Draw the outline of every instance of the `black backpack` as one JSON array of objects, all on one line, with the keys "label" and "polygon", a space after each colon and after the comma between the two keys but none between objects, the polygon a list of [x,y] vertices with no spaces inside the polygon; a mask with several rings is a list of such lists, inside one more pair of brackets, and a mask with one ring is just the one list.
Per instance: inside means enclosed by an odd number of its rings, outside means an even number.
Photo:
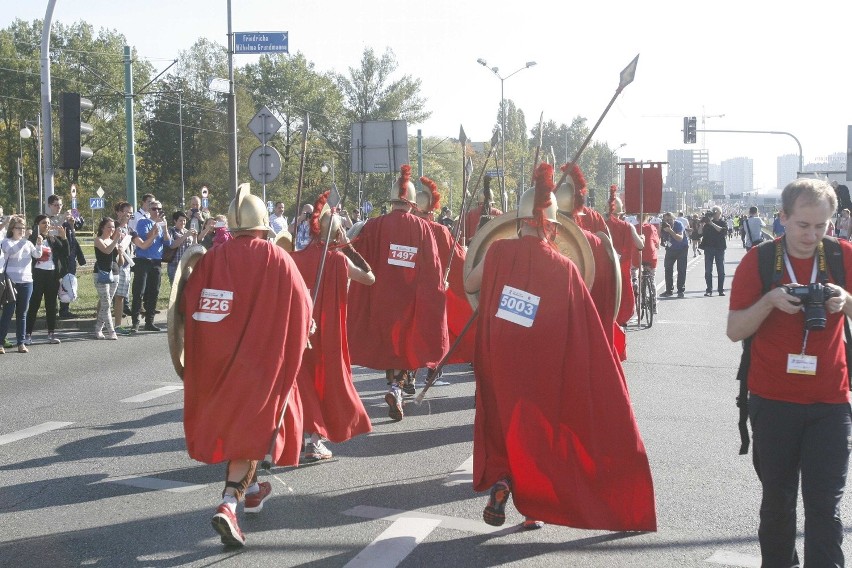
[{"label": "black backpack", "polygon": [[[739,428],[741,440],[740,455],[747,454],[750,442],[748,428],[748,375],[751,357],[751,344],[753,335],[742,341],[743,351],[736,379],[740,382],[739,394],[736,398],[736,404],[739,409]],[[781,247],[781,239],[765,241],[756,246],[758,251],[758,265],[762,286],[762,294],[779,285],[783,273],[775,267],[776,247]],[[841,247],[837,239],[833,237],[823,237],[824,247],[828,272],[833,278],[835,284],[845,289],[845,271]],[[852,331],[850,331],[849,319],[844,316],[845,344],[847,367],[847,371],[852,378],[852,370],[847,362],[852,361]]]}]

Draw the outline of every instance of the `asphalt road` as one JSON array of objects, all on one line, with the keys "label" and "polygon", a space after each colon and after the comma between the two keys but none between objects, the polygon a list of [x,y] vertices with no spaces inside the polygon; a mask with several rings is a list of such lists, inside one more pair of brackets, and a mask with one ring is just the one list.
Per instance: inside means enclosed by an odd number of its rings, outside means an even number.
[{"label": "asphalt road", "polygon": [[[433,388],[422,405],[408,404],[402,423],[389,421],[383,401],[384,374],[356,368],[356,385],[373,420],[374,433],[331,447],[335,457],[330,462],[273,470],[273,495],[259,516],[238,515],[249,542],[244,550],[224,550],[209,524],[222,488],[224,466],[195,463],[186,456],[182,425],[182,390],[168,358],[165,333],[144,333],[115,342],[91,340],[89,333],[64,330],[61,346],[36,342],[27,356],[9,352],[0,361],[0,566],[101,567],[300,566],[323,567],[507,566],[664,567],[759,566],[759,551],[756,539],[759,487],[748,456],[739,456],[735,376],[741,347],[724,337],[728,298],[704,298],[703,257],[690,258],[686,299],[660,299],[658,317],[651,329],[629,328],[626,372],[638,422],[649,454],[656,491],[659,526],[657,533],[615,533],[550,526],[530,533],[518,530],[523,519],[509,503],[507,525],[497,530],[480,521],[486,495],[473,493],[470,483],[474,381],[468,365],[450,366],[444,376],[451,385]],[[733,240],[725,261],[729,281],[744,251]],[[848,498],[842,512],[850,519]],[[663,282],[661,261],[656,282]]]}]

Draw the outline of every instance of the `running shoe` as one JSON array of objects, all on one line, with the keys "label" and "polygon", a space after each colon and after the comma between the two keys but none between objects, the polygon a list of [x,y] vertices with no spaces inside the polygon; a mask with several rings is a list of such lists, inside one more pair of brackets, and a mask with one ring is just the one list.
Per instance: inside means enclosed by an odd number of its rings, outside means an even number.
[{"label": "running shoe", "polygon": [[332,452],[323,444],[322,439],[315,443],[307,443],[305,449],[304,458],[304,462],[311,463],[333,458]]},{"label": "running shoe", "polygon": [[222,544],[226,546],[237,547],[241,547],[245,545],[245,538],[239,526],[235,515],[228,506],[223,503],[219,505],[216,512],[211,521],[212,526],[220,536]]},{"label": "running shoe", "polygon": [[132,331],[128,328],[119,326],[115,328],[115,330],[116,334],[124,336],[128,336],[132,334]]},{"label": "running shoe", "polygon": [[403,398],[402,391],[395,383],[385,396],[385,400],[389,407],[388,416],[395,421],[401,421],[403,418]]},{"label": "running shoe", "polygon": [[265,502],[272,494],[271,484],[268,482],[259,482],[258,485],[260,490],[252,494],[246,494],[244,498],[244,512],[253,514],[261,512],[262,509]]},{"label": "running shoe", "polygon": [[491,490],[487,505],[483,511],[483,521],[492,526],[502,526],[505,521],[505,507],[511,492],[509,485],[507,480],[503,479],[494,484]]}]

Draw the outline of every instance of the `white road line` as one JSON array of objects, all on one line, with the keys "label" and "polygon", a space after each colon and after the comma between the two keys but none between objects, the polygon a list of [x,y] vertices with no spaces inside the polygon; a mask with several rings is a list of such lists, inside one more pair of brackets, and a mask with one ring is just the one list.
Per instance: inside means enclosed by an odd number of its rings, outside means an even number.
[{"label": "white road line", "polygon": [[521,525],[505,527],[495,527],[485,524],[484,522],[427,513],[420,511],[408,511],[370,506],[358,506],[343,512],[344,515],[379,520],[395,521],[402,518],[431,519],[440,521],[440,528],[449,529],[479,534],[508,534],[520,530]]},{"label": "white road line", "polygon": [[745,568],[760,568],[761,564],[761,557],[728,551],[720,550],[714,553],[706,562]]},{"label": "white road line", "polygon": [[152,477],[136,476],[125,476],[123,477],[113,477],[102,480],[98,483],[114,483],[138,488],[177,493],[185,493],[208,487],[205,485],[192,484]]},{"label": "white road line", "polygon": [[473,456],[471,456],[454,471],[448,475],[443,485],[446,486],[450,486],[466,484],[472,484]]},{"label": "white road line", "polygon": [[74,422],[46,422],[39,425],[24,429],[8,434],[0,436],[0,445],[11,443],[20,440],[54,430],[66,427],[72,425]]},{"label": "white road line", "polygon": [[405,517],[396,520],[383,532],[354,558],[346,564],[344,568],[394,568],[412,552],[414,548],[428,536],[442,522],[436,519],[417,517]]},{"label": "white road line", "polygon": [[171,385],[169,386],[164,386],[142,394],[123,399],[119,402],[130,403],[144,402],[178,391],[183,390],[183,385]]}]

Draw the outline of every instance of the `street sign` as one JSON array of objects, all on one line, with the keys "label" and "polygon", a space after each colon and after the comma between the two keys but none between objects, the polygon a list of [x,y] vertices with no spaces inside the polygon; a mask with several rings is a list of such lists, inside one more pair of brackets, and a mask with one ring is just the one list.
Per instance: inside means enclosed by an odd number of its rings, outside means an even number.
[{"label": "street sign", "polygon": [[282,53],[289,53],[288,48],[288,32],[236,32],[234,42],[234,54],[255,54]]},{"label": "street sign", "polygon": [[100,199],[101,198],[103,197],[105,192],[104,191],[100,186],[96,192],[96,193]]},{"label": "street sign", "polygon": [[249,169],[250,173],[255,180],[260,183],[268,183],[277,178],[281,171],[281,157],[278,151],[273,147],[264,145],[257,148],[253,151],[249,159]]},{"label": "street sign", "polygon": [[72,198],[72,199],[76,197],[77,193],[77,188],[75,184],[72,184],[70,190],[70,194]]},{"label": "street sign", "polygon": [[201,197],[203,198],[207,198],[208,196],[208,188],[205,186],[204,185],[201,189]]},{"label": "street sign", "polygon": [[373,209],[373,205],[370,201],[366,201],[363,203],[363,207],[364,213],[368,215]]},{"label": "street sign", "polygon": [[202,197],[201,202],[202,209],[208,209],[209,207],[209,198],[205,196],[206,197]]},{"label": "street sign", "polygon": [[266,144],[271,137],[281,128],[282,124],[274,115],[268,107],[263,106],[252,118],[247,125],[249,129],[258,139],[262,144]]},{"label": "street sign", "polygon": [[90,209],[92,210],[105,209],[105,200],[101,197],[96,198],[92,197],[94,198],[90,198]]},{"label": "street sign", "polygon": [[274,210],[274,206],[273,201],[267,201],[267,209],[269,213],[272,213]]},{"label": "street sign", "polygon": [[487,175],[493,178],[498,177],[502,177],[503,175],[503,170],[501,169],[496,169],[492,170],[486,170],[485,175]]},{"label": "street sign", "polygon": [[76,194],[76,192],[73,192],[72,195],[71,204],[71,208],[72,210],[77,209],[77,201],[76,197],[72,196]]}]

